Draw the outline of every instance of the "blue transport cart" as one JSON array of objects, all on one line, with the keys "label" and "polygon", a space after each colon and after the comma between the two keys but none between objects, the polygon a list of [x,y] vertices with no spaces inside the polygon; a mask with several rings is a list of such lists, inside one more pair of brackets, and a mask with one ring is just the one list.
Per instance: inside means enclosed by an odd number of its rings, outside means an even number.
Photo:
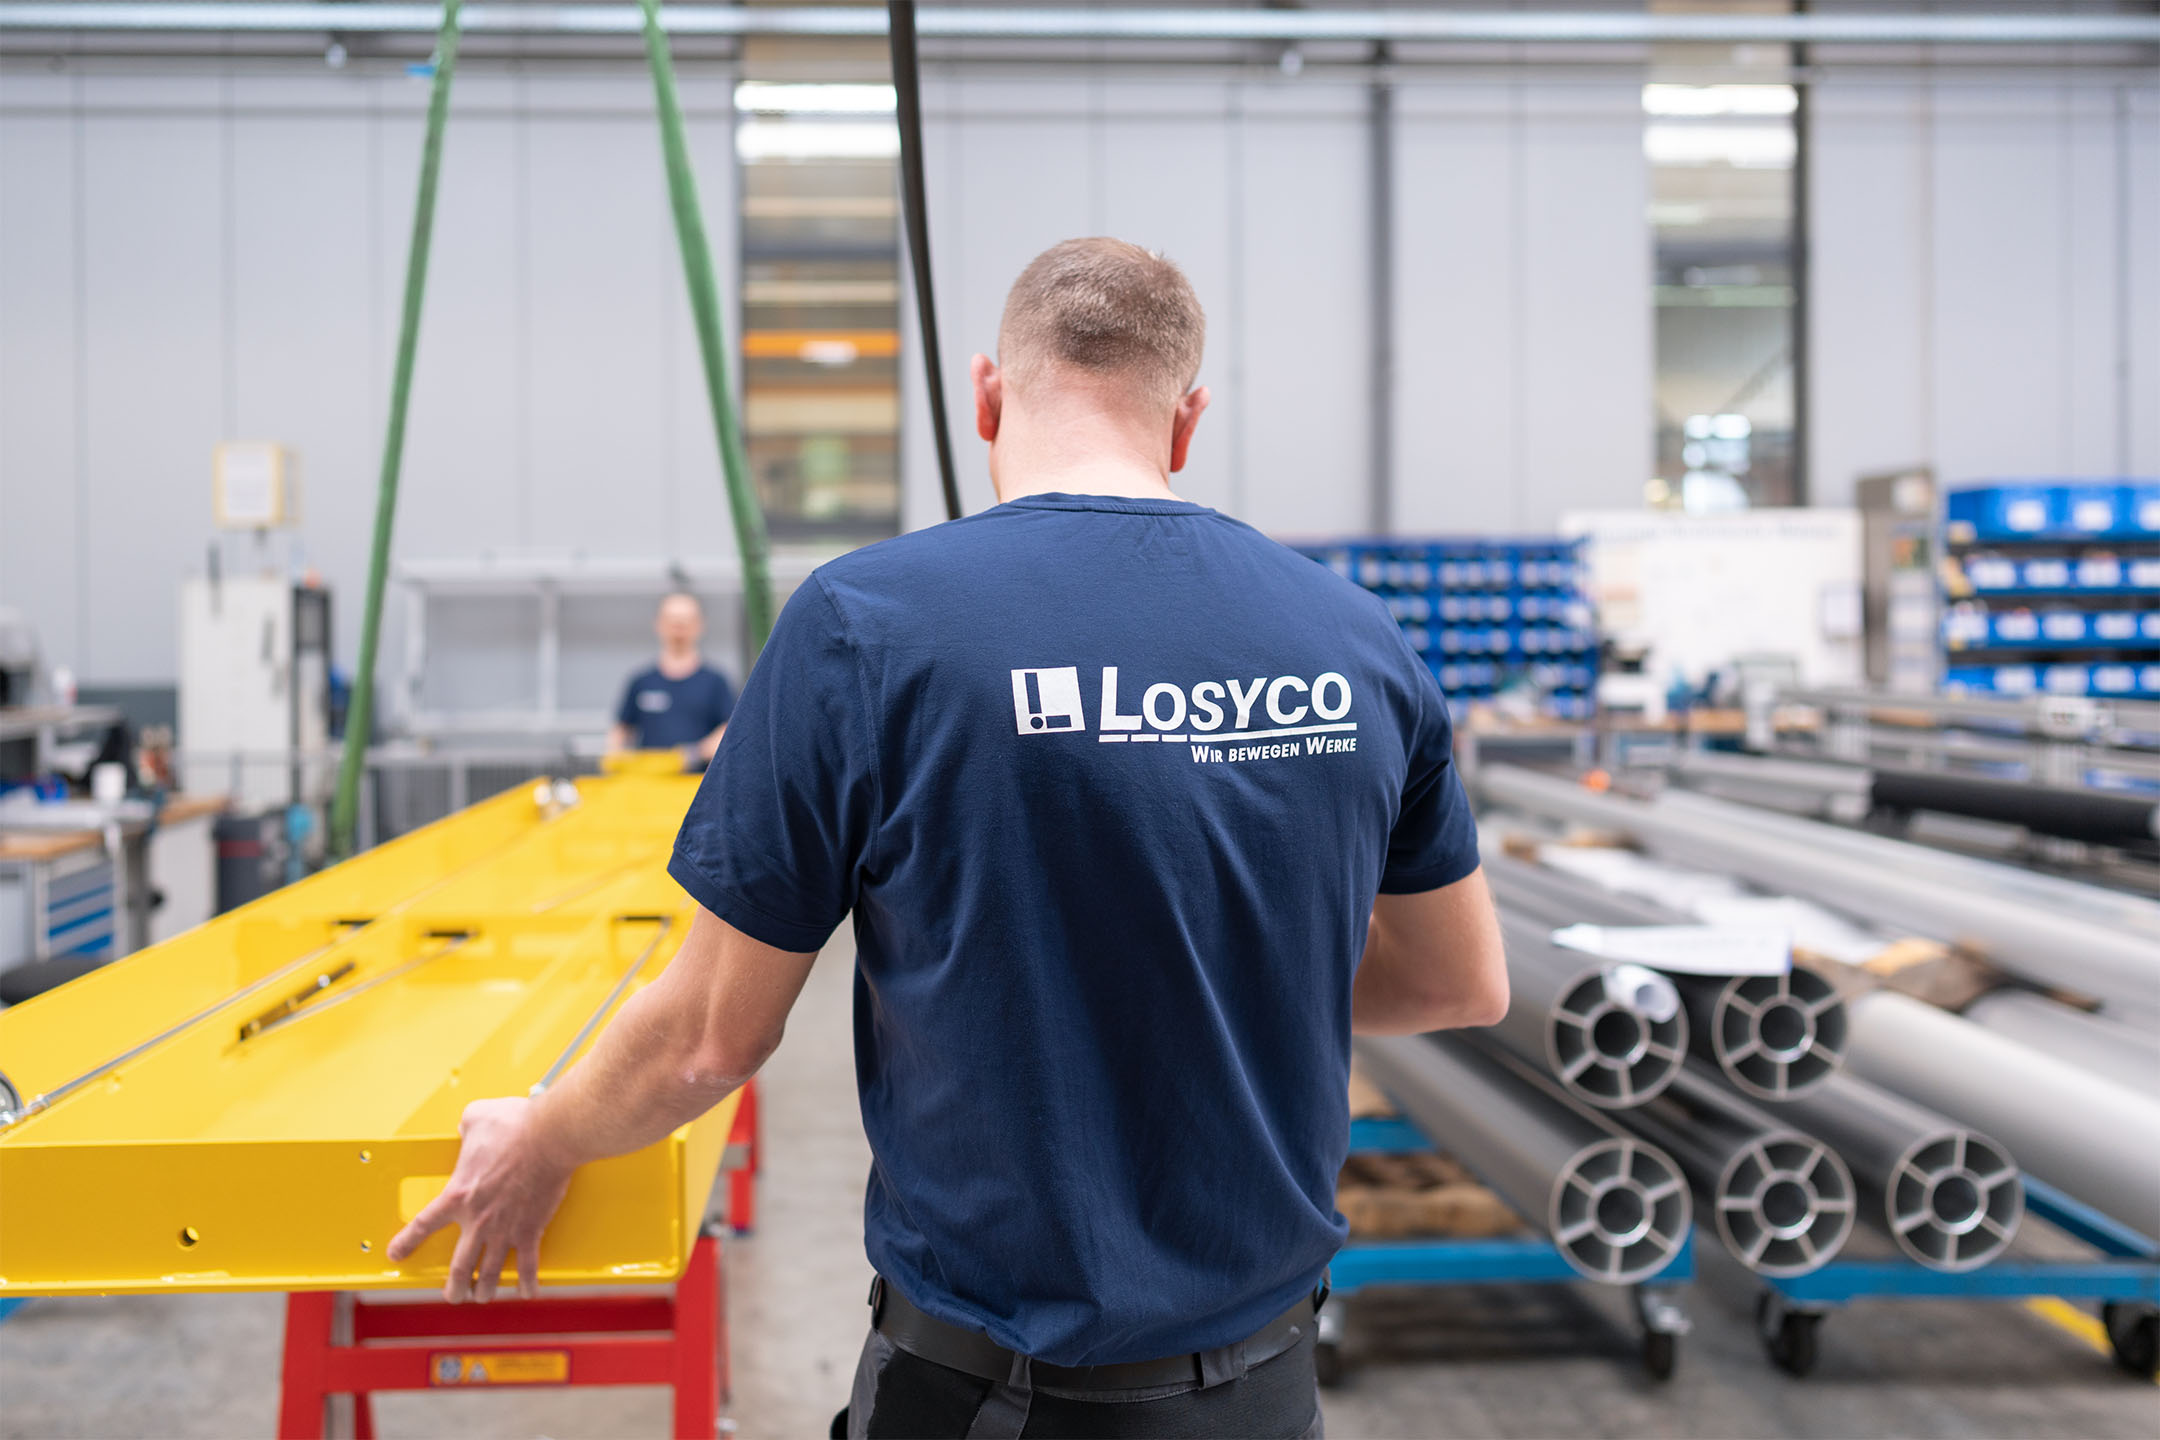
[{"label": "blue transport cart", "polygon": [[1818,1326],[1829,1311],[1857,1300],[1925,1298],[2016,1299],[2047,1297],[2100,1302],[2102,1319],[2116,1363],[2132,1373],[2151,1377],[2160,1358],[2160,1247],[2139,1233],[2028,1175],[2024,1180],[2027,1218],[2037,1217],[2101,1252],[2099,1258],[2059,1260],[2001,1259],[1965,1273],[1946,1273],[1928,1269],[1902,1257],[1838,1259],[1805,1276],[1766,1280],[1757,1307],[1758,1325],[1766,1351],[1775,1364],[1795,1375],[1806,1375],[1816,1362]]},{"label": "blue transport cart", "polygon": [[[1330,1294],[1318,1317],[1317,1362],[1321,1384],[1332,1386],[1342,1381],[1343,1302],[1366,1287],[1495,1284],[1578,1284],[1585,1280],[1545,1237],[1533,1236],[1466,1239],[1439,1238],[1352,1242],[1339,1252],[1329,1271]],[[1659,1381],[1670,1377],[1676,1365],[1678,1339],[1687,1332],[1690,1323],[1672,1293],[1694,1277],[1692,1230],[1667,1266],[1651,1280],[1630,1287],[1643,1331],[1642,1357],[1646,1370]],[[1409,1121],[1397,1119],[1358,1119],[1351,1124],[1351,1150],[1360,1153],[1413,1153],[1433,1150],[1431,1142]]]}]

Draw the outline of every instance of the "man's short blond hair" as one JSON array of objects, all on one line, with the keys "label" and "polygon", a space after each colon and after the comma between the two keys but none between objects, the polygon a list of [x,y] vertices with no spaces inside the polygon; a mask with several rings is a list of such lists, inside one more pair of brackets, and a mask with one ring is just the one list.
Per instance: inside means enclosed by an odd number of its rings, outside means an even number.
[{"label": "man's short blond hair", "polygon": [[1190,389],[1200,367],[1205,337],[1205,315],[1182,269],[1161,254],[1112,237],[1067,239],[1036,256],[1011,286],[998,336],[1000,364],[1017,387],[1024,389],[1060,366],[1097,380],[1128,384],[1145,403],[1168,408]]}]

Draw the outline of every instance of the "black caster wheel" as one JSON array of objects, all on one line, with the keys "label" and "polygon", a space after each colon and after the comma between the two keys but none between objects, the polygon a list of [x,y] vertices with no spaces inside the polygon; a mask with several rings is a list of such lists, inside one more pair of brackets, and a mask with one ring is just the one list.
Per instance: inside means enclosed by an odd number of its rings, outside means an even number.
[{"label": "black caster wheel", "polygon": [[2113,1358],[2118,1367],[2141,1378],[2151,1379],[2160,1368],[2160,1311],[2134,1303],[2109,1301],[2103,1305],[2101,1318],[2108,1337]]},{"label": "black caster wheel", "polygon": [[1757,1306],[1758,1330],[1769,1358],[1777,1367],[1796,1377],[1804,1377],[1813,1370],[1817,1359],[1817,1330],[1822,1318],[1821,1314],[1791,1309],[1766,1294],[1759,1298]]},{"label": "black caster wheel", "polygon": [[1345,1370],[1339,1345],[1332,1342],[1320,1342],[1315,1345],[1314,1358],[1317,1382],[1321,1387],[1331,1389],[1339,1387],[1345,1378]]},{"label": "black caster wheel", "polygon": [[1674,1373],[1677,1361],[1678,1337],[1672,1333],[1652,1331],[1645,1333],[1643,1339],[1642,1358],[1645,1369],[1652,1379],[1661,1382],[1669,1380]]}]

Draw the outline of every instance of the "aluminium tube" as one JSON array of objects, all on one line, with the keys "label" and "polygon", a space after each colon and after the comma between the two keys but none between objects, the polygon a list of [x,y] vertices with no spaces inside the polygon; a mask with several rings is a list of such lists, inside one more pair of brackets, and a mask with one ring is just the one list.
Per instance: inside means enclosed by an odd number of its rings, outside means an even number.
[{"label": "aluminium tube", "polygon": [[1852,1002],[1849,1069],[1871,1082],[1989,1133],[2015,1152],[2024,1170],[2147,1236],[2160,1241],[2160,1102],[1895,991],[1874,991]]},{"label": "aluminium tube", "polygon": [[[1691,1018],[1686,1041],[1692,1052],[1716,1063],[1734,1086],[1759,1099],[1777,1099],[1801,1092],[1836,1070],[1841,1061],[1846,1029],[1843,1001],[1829,982],[1813,971],[1796,965],[1782,976],[1672,976]],[[1688,918],[1640,899],[1615,895],[1540,866],[1505,857],[1486,861],[1489,883],[1502,909],[1530,913],[1556,927],[1579,922],[1602,924],[1688,924]]]},{"label": "aluminium tube", "polygon": [[1529,1068],[1453,1036],[1360,1037],[1354,1044],[1361,1065],[1434,1144],[1457,1158],[1549,1236],[1567,1264],[1589,1279],[1612,1284],[1637,1284],[1664,1270],[1685,1243],[1692,1215],[1689,1191],[1676,1165],[1656,1147],[1598,1119],[1595,1112],[1568,1103]]},{"label": "aluminium tube", "polygon": [[[1657,973],[1640,967],[1609,965],[1552,946],[1545,927],[1523,921],[1503,909],[1500,913],[1510,980],[1509,1012],[1490,1032],[1517,1054],[1541,1067],[1576,1099],[1600,1108],[1622,1108],[1642,1103],[1666,1088],[1685,1060],[1689,1022],[1678,997]],[[1645,1003],[1637,988],[1645,982],[1663,990],[1664,1004]]]},{"label": "aluminium tube", "polygon": [[1962,1009],[1963,1019],[2145,1095],[2160,1094],[2160,1039],[2146,1031],[2073,1008],[2035,992],[2007,987],[1987,993]]},{"label": "aluminium tube", "polygon": [[1851,1168],[1869,1216],[1910,1258],[1930,1269],[1958,1273],[1976,1268],[2001,1255],[2014,1235],[2024,1210],[2020,1171],[2007,1150],[1984,1135],[1849,1074],[1837,1074],[1805,1096],[1767,1107],[1772,1116],[1831,1145]]},{"label": "aluminium tube", "polygon": [[1763,1275],[1786,1277],[1809,1273],[1836,1256],[1850,1236],[1857,1210],[1856,1182],[1842,1159],[1823,1142],[1790,1127],[1717,1084],[1704,1062],[1694,1061],[1664,1096],[1623,1116],[1623,1123],[1674,1156],[1693,1184],[1700,1207],[1709,1209],[1723,1244],[1743,1265]]},{"label": "aluminium tube", "polygon": [[1982,886],[2007,899],[2087,921],[2113,925],[2160,940],[2160,901],[2063,877],[1833,824],[1825,824],[1681,791],[1670,791],[1654,803],[1679,812],[1703,815],[1814,848],[1827,848],[1879,868],[1955,886]]},{"label": "aluminium tube", "polygon": [[1887,864],[1862,861],[1829,844],[1809,843],[1808,833],[1832,828],[1758,814],[1758,819],[1805,827],[1801,836],[1773,835],[1718,814],[1672,803],[1715,804],[1679,794],[1652,803],[1594,793],[1569,780],[1503,765],[1480,770],[1479,787],[1488,800],[1626,833],[1658,852],[1737,875],[1785,893],[1802,893],[1869,921],[1917,931],[1967,947],[2001,967],[2036,983],[2094,995],[2111,1006],[2144,1018],[2160,1013],[2160,941],[2060,911],[2044,910],[2005,897],[2009,885],[1987,883],[1992,871],[2014,880],[2022,871],[1975,861],[1972,884],[1955,884],[1902,872]]}]

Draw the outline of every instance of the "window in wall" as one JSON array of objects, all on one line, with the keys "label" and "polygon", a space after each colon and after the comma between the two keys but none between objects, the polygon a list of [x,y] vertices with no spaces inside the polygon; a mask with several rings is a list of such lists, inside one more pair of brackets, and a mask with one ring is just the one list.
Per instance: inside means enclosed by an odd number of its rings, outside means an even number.
[{"label": "window in wall", "polygon": [[752,80],[736,87],[741,186],[744,418],[749,463],[773,534],[778,539],[868,539],[898,533],[898,247],[894,95],[889,83]]},{"label": "window in wall", "polygon": [[[1654,244],[1656,477],[1650,482],[1649,500],[1699,511],[1797,503],[1795,389],[1796,291],[1794,177],[1797,154],[1797,91],[1783,80],[1787,61],[1782,46],[1757,54],[1744,48],[1717,55],[1713,81],[1658,80],[1643,86],[1644,144],[1649,167]],[[1703,57],[1660,55],[1670,74],[1703,75]],[[1755,80],[1749,69],[1780,78]]]}]

